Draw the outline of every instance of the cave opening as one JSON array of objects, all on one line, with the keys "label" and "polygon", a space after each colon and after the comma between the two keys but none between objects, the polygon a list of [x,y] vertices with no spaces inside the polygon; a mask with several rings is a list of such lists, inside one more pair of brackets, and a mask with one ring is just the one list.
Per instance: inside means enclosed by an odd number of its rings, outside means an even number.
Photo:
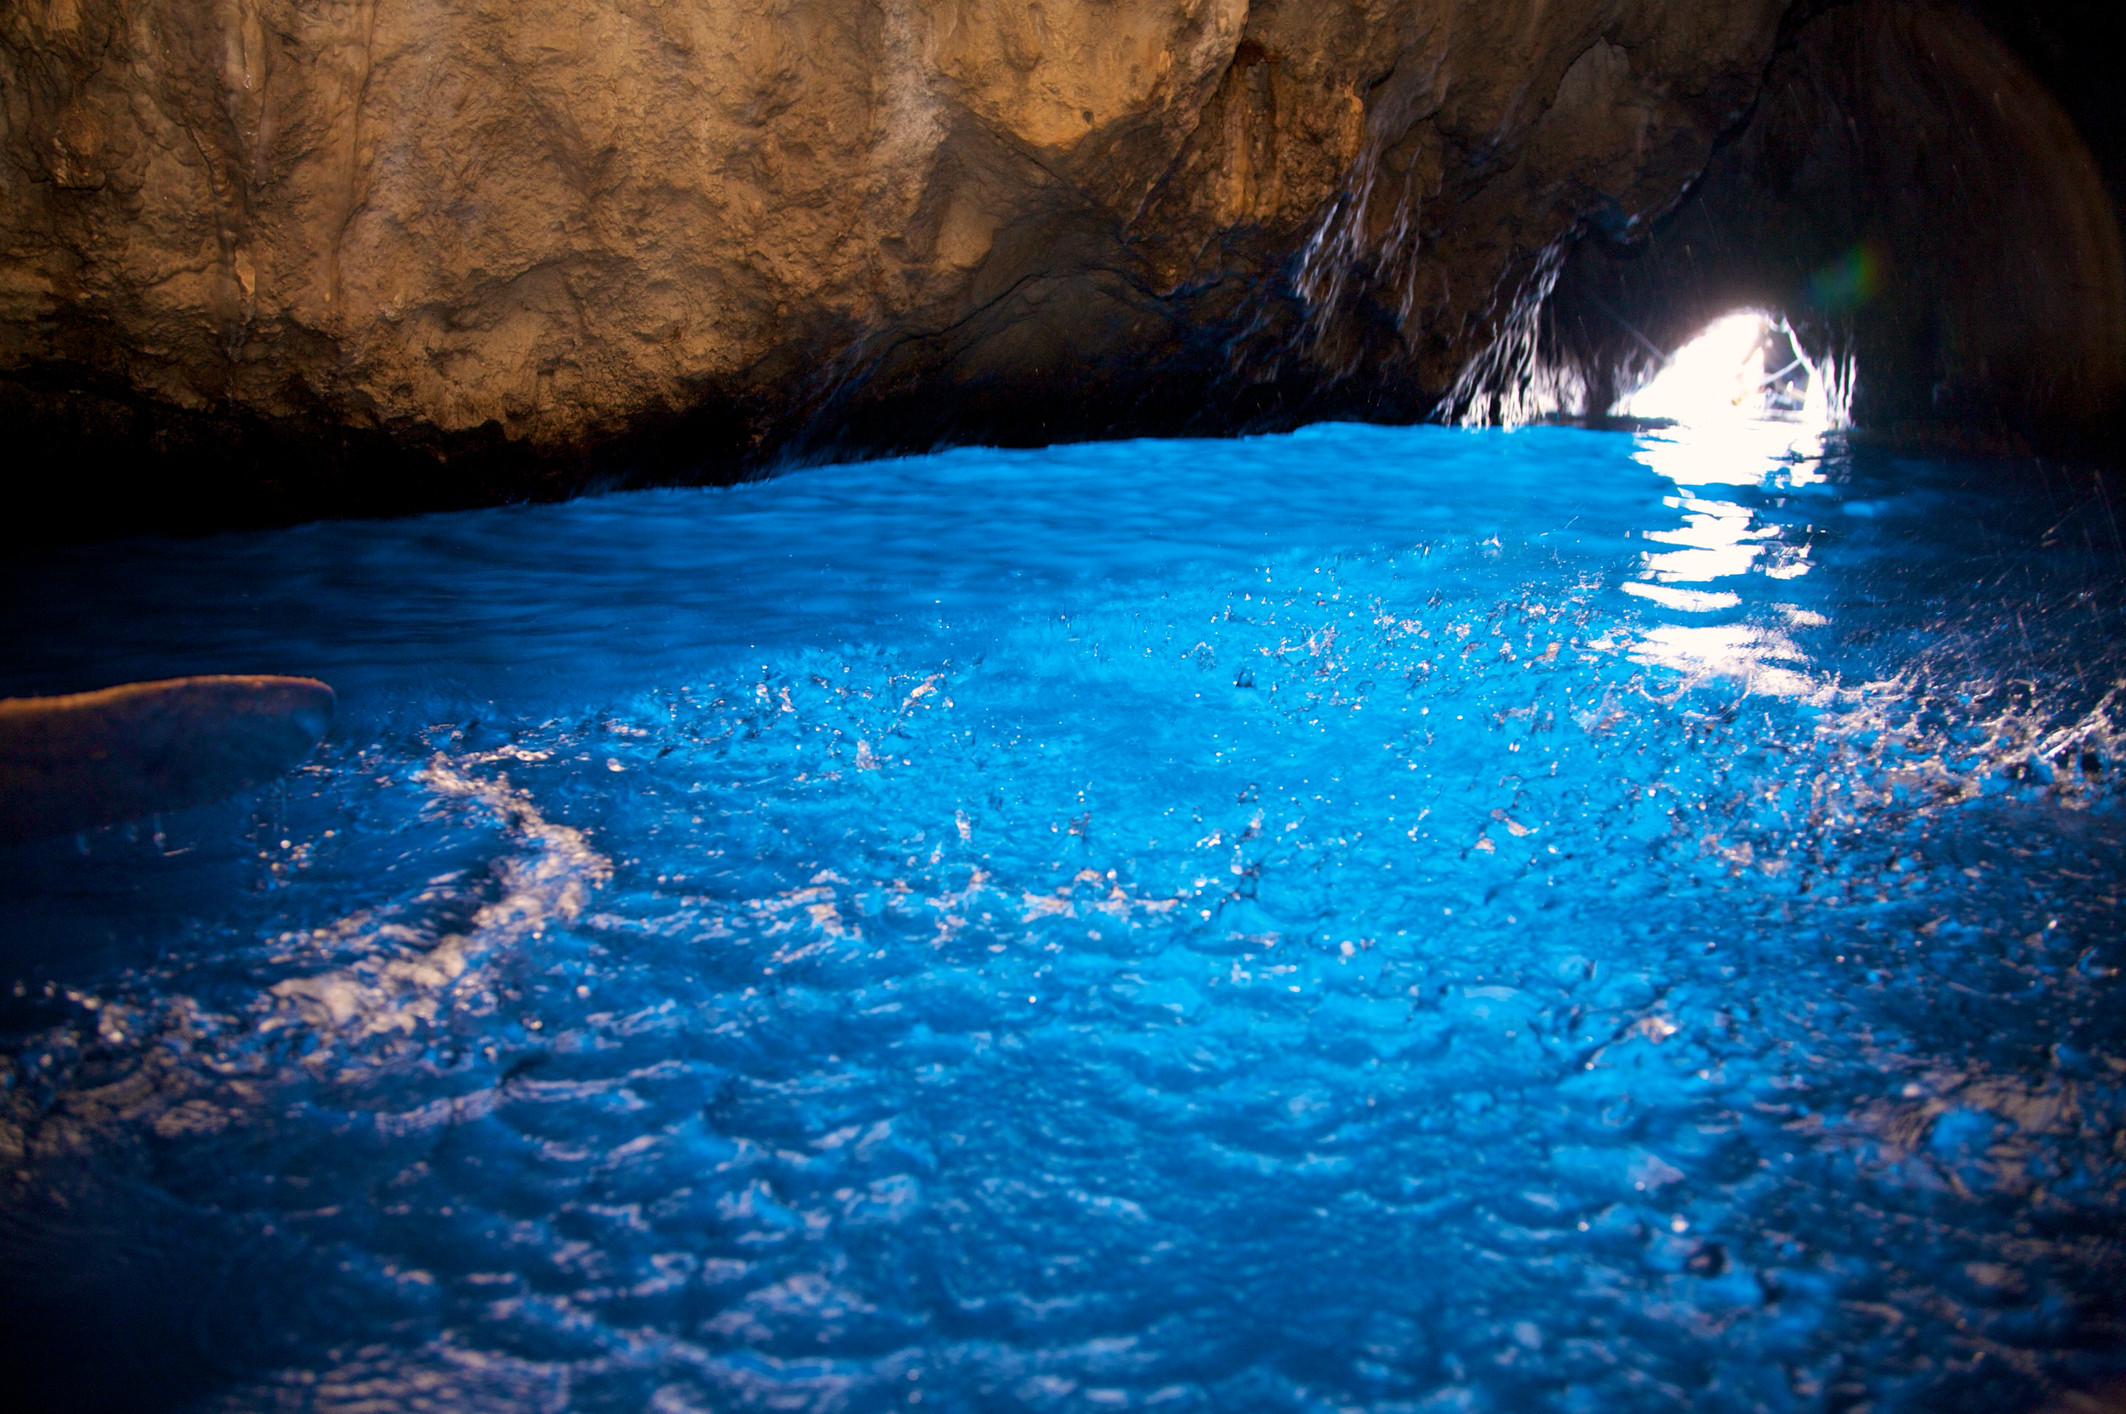
[{"label": "cave opening", "polygon": [[1626,410],[1642,416],[1681,381],[1668,358],[1703,333],[1744,310],[1760,310],[1824,406],[1793,412],[1877,446],[2110,460],[2126,395],[2126,267],[2115,210],[2122,173],[2113,101],[2092,76],[2073,77],[2088,60],[2009,41],[2014,28],[1981,7],[1861,0],[1813,9],[1786,31],[1749,118],[1725,135],[1687,193],[1646,221],[1589,220],[1564,241],[1524,318],[1501,342],[1516,353],[1488,371],[1504,395],[1476,401],[1477,411],[1592,418]]},{"label": "cave opening", "polygon": [[1700,427],[1737,417],[1781,417],[1828,428],[1832,422],[1824,402],[1822,383],[1783,319],[1748,309],[1721,316],[1660,362],[1647,382],[1625,394],[1610,411],[1618,415]]}]

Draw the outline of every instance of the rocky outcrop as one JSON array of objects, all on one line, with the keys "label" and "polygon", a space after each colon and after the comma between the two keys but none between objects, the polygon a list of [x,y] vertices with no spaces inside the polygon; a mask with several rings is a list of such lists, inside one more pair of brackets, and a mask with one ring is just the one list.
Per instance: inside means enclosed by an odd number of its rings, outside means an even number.
[{"label": "rocky outcrop", "polygon": [[[2077,408],[2115,402],[2109,333],[2043,338],[2048,309],[2089,325],[2071,290],[2112,279],[2117,229],[2067,118],[1966,11],[1913,0],[648,0],[644,0],[18,0],[0,13],[0,413],[25,443],[85,465],[118,448],[127,488],[96,494],[153,522],[229,519],[229,490],[254,518],[451,504],[637,480],[724,477],[783,458],[982,440],[1234,429],[1327,414],[1404,418],[1490,407],[1529,366],[1536,311],[1630,305],[1633,327],[1683,325],[1740,290],[1796,301],[1824,262],[1875,239],[1919,282],[1965,282],[1971,318],[1900,313],[1895,381],[1929,380],[1928,348],[1955,346],[1953,383],[2073,384]],[[1633,371],[1615,327],[1571,352],[1596,390]],[[1651,234],[1711,216],[1728,232],[1718,280],[1693,267],[1704,240]],[[2039,312],[1996,328],[1972,322],[2004,292]],[[2039,272],[2011,288],[1985,272],[2005,261]],[[1958,201],[1992,234],[1965,242]],[[2072,348],[2089,374],[2056,371]]]},{"label": "rocky outcrop", "polygon": [[623,476],[660,434],[678,458],[653,474],[705,471],[793,445],[1210,425],[1306,404],[1419,415],[1493,333],[1508,295],[1547,249],[1582,222],[1629,234],[1669,208],[1755,99],[1787,0],[459,0],[21,0],[0,10],[0,354],[22,417],[210,454],[245,438],[313,449],[313,475],[402,452],[580,469],[587,448]]},{"label": "rocky outcrop", "polygon": [[204,803],[270,780],[300,764],[329,729],[337,702],[333,689],[316,679],[266,676],[204,676],[139,683],[66,696],[0,699],[0,846],[47,835],[70,833]]}]

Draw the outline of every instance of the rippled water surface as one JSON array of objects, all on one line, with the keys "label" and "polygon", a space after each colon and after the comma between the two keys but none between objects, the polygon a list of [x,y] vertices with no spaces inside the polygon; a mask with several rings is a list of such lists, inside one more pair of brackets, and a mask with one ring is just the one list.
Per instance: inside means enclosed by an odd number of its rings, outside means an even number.
[{"label": "rippled water surface", "polygon": [[2022,1410],[2118,1375],[2126,1336],[2126,1065],[2119,730],[2126,578],[2107,502],[2089,480],[1996,468],[1780,455],[1784,441],[1318,427],[1287,438],[975,452],[799,473],[760,486],[47,554],[8,567],[0,690],[44,692],[189,671],[316,672],[342,690],[341,723],[309,767],[241,801],[1,853],[0,1303],[16,1377],[59,1406],[233,1410]]}]

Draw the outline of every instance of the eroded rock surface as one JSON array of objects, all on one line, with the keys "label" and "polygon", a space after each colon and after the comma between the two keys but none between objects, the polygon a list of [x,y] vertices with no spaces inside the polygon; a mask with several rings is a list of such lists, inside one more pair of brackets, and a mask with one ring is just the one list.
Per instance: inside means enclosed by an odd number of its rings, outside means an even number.
[{"label": "eroded rock surface", "polygon": [[[1596,413],[1655,366],[1651,348],[1673,349],[1717,315],[1748,306],[1786,314],[1815,352],[1851,359],[1858,374],[1853,413],[1864,428],[1917,440],[2010,447],[2036,440],[2112,450],[2126,377],[2126,260],[2108,183],[2126,177],[2117,149],[2093,151],[2066,107],[1979,9],[1889,0],[1850,0],[1788,27],[1751,120],[1718,153],[1678,211],[1642,240],[1584,239],[1573,244],[1543,318],[1547,323],[1532,392]],[[2094,19],[2071,6],[2029,7],[2068,20],[2052,38],[2089,49]]]},{"label": "eroded rock surface", "polygon": [[1204,426],[1329,387],[1414,415],[1482,345],[1536,255],[1584,220],[1631,232],[1670,206],[1755,99],[1787,0],[564,0],[20,0],[1,11],[0,365],[41,384],[300,430],[375,429],[395,445],[444,447],[469,434],[552,458],[706,407],[726,410],[713,456],[744,457],[797,436],[919,439],[1015,420],[1032,434],[1175,422],[1177,406],[1205,405]]}]

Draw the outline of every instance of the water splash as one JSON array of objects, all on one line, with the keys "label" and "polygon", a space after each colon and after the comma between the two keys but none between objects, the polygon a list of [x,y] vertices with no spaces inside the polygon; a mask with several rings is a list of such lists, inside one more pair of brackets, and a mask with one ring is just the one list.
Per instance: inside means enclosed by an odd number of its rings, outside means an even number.
[{"label": "water splash", "polygon": [[1562,271],[1569,244],[1562,239],[1538,251],[1525,277],[1502,287],[1504,308],[1486,313],[1493,331],[1489,341],[1462,369],[1435,411],[1436,419],[1465,427],[1518,427],[1581,408],[1585,400],[1585,382],[1577,369],[1548,356],[1544,347],[1543,322],[1547,305]]}]

